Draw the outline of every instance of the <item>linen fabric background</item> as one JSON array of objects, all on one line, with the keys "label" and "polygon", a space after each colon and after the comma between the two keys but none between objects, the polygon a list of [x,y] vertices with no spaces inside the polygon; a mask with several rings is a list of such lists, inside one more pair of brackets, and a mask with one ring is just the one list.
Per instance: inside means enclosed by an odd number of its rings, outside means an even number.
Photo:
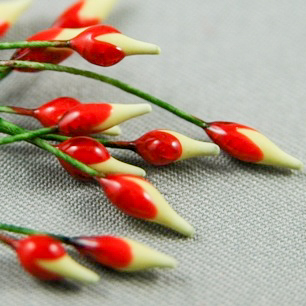
[{"label": "linen fabric background", "polygon": [[[0,305],[235,305],[306,305],[306,236],[305,174],[239,162],[222,153],[219,158],[197,158],[161,168],[149,166],[133,153],[113,150],[114,156],[146,169],[150,181],[158,188],[177,211],[194,225],[196,232],[194,239],[184,238],[163,227],[131,218],[121,213],[110,204],[97,185],[75,181],[61,168],[55,157],[26,143],[15,143],[0,148],[0,196],[1,222],[11,223],[40,230],[69,235],[85,235],[108,234],[130,237],[176,257],[180,263],[176,270],[157,270],[131,274],[115,272],[78,257],[72,250],[72,256],[101,275],[101,282],[95,285],[82,285],[70,282],[59,285],[46,284],[33,279],[20,268],[12,251],[0,245]],[[158,44],[162,50],[161,56],[130,56],[114,67],[104,68],[91,65],[76,54],[67,60],[65,64],[95,71],[116,77],[209,121],[220,120],[239,122],[256,128],[288,152],[305,161],[306,120],[306,71],[305,67],[306,37],[305,1],[264,0],[254,1],[195,0],[191,1],[176,0],[154,1],[127,0],[119,2],[107,22],[131,37]],[[14,73],[1,83],[0,100],[2,105],[18,105],[32,108],[60,96],[71,96],[86,102],[102,101],[126,103],[138,103],[142,100],[103,83],[81,77],[55,72],[41,72],[34,74]],[[198,128],[155,106],[151,114],[122,124],[123,134],[119,139],[135,139],[147,131],[158,128],[172,129],[197,139],[207,140],[205,133]],[[22,40],[32,34],[50,26],[58,14],[71,4],[72,0],[37,0],[3,40],[10,41]],[[2,116],[32,130],[40,126],[34,119],[9,115]],[[8,59],[12,51],[2,51],[1,59]]]}]

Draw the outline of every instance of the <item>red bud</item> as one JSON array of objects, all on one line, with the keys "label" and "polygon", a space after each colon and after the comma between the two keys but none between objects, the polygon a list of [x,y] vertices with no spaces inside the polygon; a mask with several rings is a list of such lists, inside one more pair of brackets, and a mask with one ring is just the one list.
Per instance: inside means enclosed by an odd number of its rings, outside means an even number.
[{"label": "red bud", "polygon": [[71,40],[70,44],[72,48],[88,61],[94,64],[101,66],[111,66],[117,63],[122,60],[125,56],[124,52],[120,48],[115,45],[96,39],[96,37],[106,34],[115,33],[121,33],[114,28],[110,26],[102,25],[98,25],[89,28]]},{"label": "red bud", "polygon": [[165,131],[154,130],[147,133],[135,141],[136,149],[138,153],[142,156],[142,158],[151,164],[159,166],[169,164],[179,159],[182,153],[182,147],[179,141],[176,137]]},{"label": "red bud", "polygon": [[[112,173],[124,173],[133,174],[141,176],[145,176],[145,171],[138,167],[124,163],[112,157],[104,146],[98,141],[94,139],[89,137],[80,136],[78,137],[74,137],[65,141],[61,143],[58,147],[61,151],[93,168],[99,172],[103,176]],[[90,179],[91,177],[87,174],[79,170],[63,160],[59,159],[60,163],[65,169],[65,170],[73,176],[79,179]]]},{"label": "red bud", "polygon": [[[105,147],[99,142],[89,137],[83,137],[75,137],[67,140],[58,145],[58,149],[72,157],[86,164],[94,164],[103,162],[107,160],[111,157],[109,153]],[[72,166],[72,165],[61,159],[59,159],[61,164],[69,174],[79,179],[88,179],[92,177],[85,173]]]},{"label": "red bud", "polygon": [[213,122],[205,130],[209,137],[225,151],[232,156],[243,161],[252,162],[258,162],[263,158],[263,154],[260,148],[247,137],[236,130],[240,128],[245,129],[249,129],[254,130],[249,127],[240,124],[229,122]]},{"label": "red bud", "polygon": [[126,104],[128,105],[120,104],[96,104],[93,103],[89,104],[80,104],[65,113],[58,124],[60,133],[71,136],[78,136],[99,133],[131,118],[150,112],[152,109],[149,104]]},{"label": "red bud", "polygon": [[286,153],[278,147],[266,137],[257,131],[247,126],[230,122],[212,122],[205,130],[209,137],[225,151],[232,156],[242,161],[258,163],[268,165],[272,165],[287,168],[296,169],[298,170],[303,168],[303,164],[302,162]]},{"label": "red bud", "polygon": [[54,99],[43,105],[35,110],[34,111],[34,116],[45,126],[52,126],[57,125],[62,116],[69,110],[76,106],[77,105],[81,102],[73,98],[67,97],[60,97],[55,99]]},{"label": "red bud", "polygon": [[21,264],[25,270],[34,276],[40,279],[45,280],[57,280],[61,278],[61,276],[50,272],[41,267],[38,263],[39,260],[43,260],[50,261],[56,260],[67,254],[61,243],[52,238],[48,236],[36,236],[30,236],[24,239],[18,241],[18,243],[16,251]]}]

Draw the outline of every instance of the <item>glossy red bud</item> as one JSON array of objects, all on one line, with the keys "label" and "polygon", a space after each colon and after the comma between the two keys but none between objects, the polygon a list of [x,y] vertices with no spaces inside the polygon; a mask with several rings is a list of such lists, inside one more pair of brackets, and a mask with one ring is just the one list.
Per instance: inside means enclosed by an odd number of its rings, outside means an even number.
[{"label": "glossy red bud", "polygon": [[59,259],[66,255],[66,252],[61,243],[48,236],[38,235],[36,236],[30,236],[18,241],[17,247],[16,251],[21,264],[25,270],[34,276],[42,280],[57,280],[61,278],[61,276],[50,272],[38,264],[38,261],[41,260],[51,261]]},{"label": "glossy red bud", "polygon": [[171,134],[164,131],[157,130],[153,130],[145,134],[141,137],[135,141],[136,150],[142,157],[146,161],[151,164],[159,166],[169,164],[179,159],[182,154],[182,147],[179,140]]},{"label": "glossy red bud", "polygon": [[78,237],[71,240],[73,244],[81,253],[90,257],[97,262],[114,269],[121,271],[127,271],[132,272],[155,267],[172,268],[177,265],[177,261],[172,257],[155,250],[145,245],[129,239],[110,236],[98,236],[94,237]]},{"label": "glossy red bud", "polygon": [[131,249],[128,243],[123,239],[111,236],[99,236],[95,237],[79,237],[73,239],[74,244],[81,253],[90,257],[101,264],[116,269],[122,269],[128,266],[131,262],[133,258]]},{"label": "glossy red bud", "polygon": [[110,26],[104,25],[98,25],[89,28],[81,33],[77,36],[70,40],[70,44],[73,50],[77,51],[80,55],[88,61],[94,64],[101,66],[111,66],[119,62],[125,57],[125,53],[118,47],[110,43],[98,40],[96,37],[107,34],[116,33],[120,33],[118,30]]},{"label": "glossy red bud", "polygon": [[[12,57],[13,61],[14,60],[35,61],[40,62],[58,64],[63,61],[70,56],[73,52],[73,50],[66,48],[24,48],[16,51]],[[54,40],[59,39],[61,35],[64,30],[60,28],[51,28],[53,29],[48,29],[37,33],[27,39],[27,41],[37,41]],[[31,69],[17,69],[24,72],[37,72],[37,70]]]},{"label": "glossy red bud", "polygon": [[86,1],[84,0],[80,0],[74,4],[61,14],[57,19],[53,25],[53,27],[68,28],[79,28],[86,27],[98,24],[101,20],[98,18],[82,18],[80,15],[81,11],[84,6]]},{"label": "glossy red bud", "polygon": [[110,201],[123,212],[134,217],[143,219],[161,224],[166,226],[184,235],[191,236],[194,234],[194,228],[175,212],[164,198],[154,186],[146,180],[134,175],[125,175],[119,174],[117,175],[108,175],[104,178],[97,179]]},{"label": "glossy red bud", "polygon": [[52,126],[57,125],[62,116],[69,110],[76,106],[76,105],[80,104],[80,101],[76,99],[69,97],[59,97],[44,104],[40,107],[34,110],[34,116],[45,126]]},{"label": "glossy red bud", "polygon": [[[140,168],[120,161],[112,157],[104,146],[98,141],[92,138],[83,136],[74,137],[65,141],[58,145],[58,148],[63,152],[89,166],[99,172],[103,176],[113,173],[122,173],[133,174],[141,176],[145,176],[145,171]],[[67,172],[76,178],[81,179],[91,179],[91,177],[85,173],[79,170],[63,160],[59,159],[60,162]]]},{"label": "glossy red bud", "polygon": [[[111,156],[105,147],[99,142],[89,137],[75,137],[67,140],[63,142],[58,145],[58,149],[72,157],[88,165],[93,164],[97,164],[105,161],[111,158]],[[74,167],[69,163],[59,158],[60,163],[64,167],[66,171],[74,177],[80,179],[91,179],[91,176],[81,171]]]},{"label": "glossy red bud", "polygon": [[23,268],[33,276],[45,281],[54,281],[63,278],[68,278],[84,282],[96,282],[99,280],[99,276],[92,271],[80,265],[69,256],[60,242],[49,236],[41,235],[33,235],[18,241],[15,249],[20,262]]},{"label": "glossy red bud", "polygon": [[100,104],[81,104],[75,107],[66,113],[62,118],[59,123],[59,130],[61,134],[75,136],[87,135],[98,132],[96,129],[101,123],[105,121],[111,116],[112,112],[112,107],[110,104],[102,103]]},{"label": "glossy red bud", "polygon": [[60,133],[69,136],[79,136],[100,133],[118,124],[134,117],[148,113],[152,110],[151,106],[148,104],[122,104],[92,103],[90,104],[79,104],[64,114],[58,125]]},{"label": "glossy red bud", "polygon": [[258,162],[263,158],[263,154],[260,148],[247,137],[239,132],[237,128],[254,130],[249,127],[237,123],[229,122],[212,122],[205,130],[208,135],[215,143],[219,145],[221,149],[225,151],[232,156],[243,161],[252,162]]},{"label": "glossy red bud", "polygon": [[266,137],[257,131],[247,126],[231,122],[213,122],[205,129],[209,137],[225,151],[235,158],[243,161],[275,166],[299,170],[303,168],[303,163],[299,160],[283,151]]}]

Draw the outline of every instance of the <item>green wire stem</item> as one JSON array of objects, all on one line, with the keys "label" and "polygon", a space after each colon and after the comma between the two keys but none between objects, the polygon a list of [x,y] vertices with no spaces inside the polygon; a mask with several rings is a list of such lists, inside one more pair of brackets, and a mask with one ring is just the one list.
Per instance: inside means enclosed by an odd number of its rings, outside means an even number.
[{"label": "green wire stem", "polygon": [[71,74],[78,75],[97,80],[111,85],[119,88],[124,91],[139,97],[152,103],[192,123],[202,128],[206,128],[210,125],[208,123],[172,105],[145,92],[119,80],[100,74],[94,72],[88,71],[66,66],[44,63],[27,61],[9,60],[2,60],[0,63],[0,67],[23,68],[28,68],[38,70],[47,70],[54,71],[63,72]]}]

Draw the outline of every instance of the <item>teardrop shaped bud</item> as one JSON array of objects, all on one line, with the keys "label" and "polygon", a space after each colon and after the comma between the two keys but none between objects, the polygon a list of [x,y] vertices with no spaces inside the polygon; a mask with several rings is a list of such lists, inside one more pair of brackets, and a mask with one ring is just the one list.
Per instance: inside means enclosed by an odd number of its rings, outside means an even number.
[{"label": "teardrop shaped bud", "polygon": [[111,236],[96,236],[94,237],[81,237],[73,238],[72,243],[82,254],[88,256],[97,262],[101,264],[120,271],[126,271],[130,272],[135,271],[158,267],[165,268],[173,268],[177,265],[177,261],[172,257],[162,253],[140,243],[126,238],[122,238]]},{"label": "teardrop shaped bud", "polygon": [[294,169],[298,170],[303,168],[303,164],[302,162],[286,153],[278,147],[262,134],[252,128],[237,123],[227,122],[212,122],[205,130],[209,137],[225,151],[232,156],[243,161],[256,163]]},{"label": "teardrop shaped bud", "polygon": [[56,20],[53,27],[70,28],[79,28],[91,26],[98,24],[108,16],[116,0],[80,0],[75,3],[62,13]]},{"label": "teardrop shaped bud", "polygon": [[[34,61],[46,63],[59,64],[74,53],[70,48],[23,48],[19,49],[13,54],[12,59],[15,60]],[[76,36],[80,33],[84,31],[84,28],[78,29],[68,29],[56,28],[52,28],[37,33],[27,39],[27,41],[35,41],[58,40],[69,40]],[[18,71],[29,72],[36,72],[39,70],[31,69],[17,69]]]},{"label": "teardrop shaped bud", "polygon": [[195,140],[173,131],[167,130],[154,130],[145,134],[135,141],[136,150],[142,157],[145,160],[151,164],[159,166],[169,164],[177,161],[199,156],[214,156],[219,154],[220,150],[218,146],[214,144]]},{"label": "teardrop shaped bud", "polygon": [[87,29],[76,37],[70,40],[70,46],[88,61],[99,66],[110,66],[115,64],[122,60],[126,55],[147,54],[160,54],[160,48],[155,45],[139,41],[132,39],[122,34],[116,29],[110,26],[102,25],[97,25]]},{"label": "teardrop shaped bud", "polygon": [[[58,145],[58,149],[72,157],[96,170],[103,176],[108,174],[119,173],[123,173],[132,174],[140,176],[145,176],[145,171],[141,168],[122,162],[112,157],[107,150],[101,143],[94,139],[89,137],[79,136],[81,137],[74,137],[65,141]],[[81,171],[74,167],[70,164],[63,160],[59,159],[61,164],[69,174],[79,179],[91,179],[91,176]]]},{"label": "teardrop shaped bud", "polygon": [[127,120],[147,113],[153,110],[149,104],[108,104],[81,104],[66,112],[58,124],[60,133],[69,136],[77,136],[93,134],[102,132],[114,126]]},{"label": "teardrop shaped bud", "polygon": [[144,219],[153,222],[161,224],[187,236],[194,236],[194,228],[174,211],[157,189],[145,179],[131,175],[109,175],[104,178],[99,178],[97,179],[110,201],[117,207],[125,213],[134,217]]},{"label": "teardrop shaped bud", "polygon": [[3,36],[7,31],[16,21],[19,17],[31,4],[33,0],[12,0],[10,1],[0,2],[0,36]]},{"label": "teardrop shaped bud", "polygon": [[76,106],[80,104],[80,101],[76,99],[69,97],[59,97],[44,104],[38,108],[34,110],[34,116],[46,127],[53,126],[57,125],[59,121],[66,112]]},{"label": "teardrop shaped bud", "polygon": [[23,268],[32,275],[42,280],[58,280],[62,278],[67,278],[83,282],[96,282],[99,280],[99,276],[92,271],[80,265],[69,256],[60,242],[48,236],[40,235],[33,235],[18,241],[16,251],[20,262]]},{"label": "teardrop shaped bud", "polygon": [[[44,104],[36,109],[29,109],[25,108],[15,107],[14,106],[10,107],[14,112],[18,114],[23,115],[34,117],[41,122],[42,126],[48,127],[57,125],[64,114],[69,110],[81,103],[79,100],[69,97],[59,97]],[[102,133],[106,135],[117,136],[121,134],[121,130],[119,126],[114,126],[102,132]]]}]

